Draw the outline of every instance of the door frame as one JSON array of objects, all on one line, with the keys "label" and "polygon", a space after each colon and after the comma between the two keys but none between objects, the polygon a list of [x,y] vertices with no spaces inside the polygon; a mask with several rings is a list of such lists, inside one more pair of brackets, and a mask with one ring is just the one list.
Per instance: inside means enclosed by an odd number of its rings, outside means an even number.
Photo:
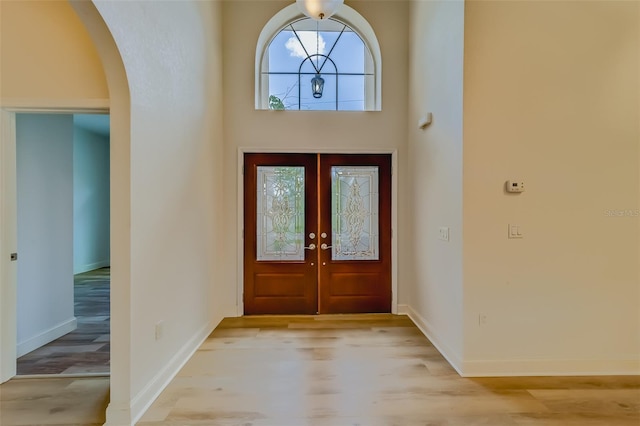
[{"label": "door frame", "polygon": [[[16,376],[17,365],[17,263],[9,260],[10,253],[17,252],[17,203],[16,130],[16,113],[41,114],[78,114],[89,113],[110,114],[109,100],[88,100],[78,102],[79,106],[59,107],[54,106],[46,107],[33,107],[29,106],[5,107],[0,107],[0,287],[0,384]],[[51,103],[42,100],[42,104]]]},{"label": "door frame", "polygon": [[236,296],[237,316],[244,316],[244,239],[243,235],[244,229],[244,153],[275,153],[316,154],[391,154],[391,160],[391,235],[391,289],[392,293],[391,308],[391,314],[398,314],[398,290],[397,267],[398,263],[397,254],[397,193],[397,149],[372,149],[368,150],[346,149],[303,149],[299,150],[283,149],[273,149],[249,147],[239,147],[237,151],[237,208],[238,216],[236,232],[237,252],[237,266]]}]

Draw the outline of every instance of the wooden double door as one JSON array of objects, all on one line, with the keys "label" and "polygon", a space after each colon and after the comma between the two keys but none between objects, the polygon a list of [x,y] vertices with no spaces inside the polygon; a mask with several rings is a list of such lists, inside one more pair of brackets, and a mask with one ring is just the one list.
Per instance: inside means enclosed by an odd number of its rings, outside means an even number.
[{"label": "wooden double door", "polygon": [[244,162],[244,314],[298,314],[391,312],[391,155],[329,154],[245,154]]}]

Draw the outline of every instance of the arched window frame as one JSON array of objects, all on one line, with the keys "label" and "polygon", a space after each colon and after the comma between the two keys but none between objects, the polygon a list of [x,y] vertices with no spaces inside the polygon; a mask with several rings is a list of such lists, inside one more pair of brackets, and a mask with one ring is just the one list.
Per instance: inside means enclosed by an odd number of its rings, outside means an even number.
[{"label": "arched window frame", "polygon": [[[368,88],[365,98],[365,111],[380,111],[382,103],[382,60],[380,47],[372,27],[365,18],[352,8],[343,4],[334,16],[357,32],[371,53],[373,60],[374,82],[373,87]],[[263,87],[261,75],[264,56],[268,51],[269,46],[274,37],[287,25],[293,21],[304,17],[295,3],[284,8],[270,19],[262,30],[257,42],[255,60],[255,109],[269,109],[268,100],[268,87]]]}]

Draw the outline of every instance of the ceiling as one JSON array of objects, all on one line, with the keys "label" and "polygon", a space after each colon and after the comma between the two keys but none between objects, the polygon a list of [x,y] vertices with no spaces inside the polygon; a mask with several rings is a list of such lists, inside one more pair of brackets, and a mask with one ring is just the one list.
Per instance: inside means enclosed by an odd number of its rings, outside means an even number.
[{"label": "ceiling", "polygon": [[109,137],[110,133],[110,116],[107,114],[74,114],[73,117],[74,125],[85,130],[105,136]]}]

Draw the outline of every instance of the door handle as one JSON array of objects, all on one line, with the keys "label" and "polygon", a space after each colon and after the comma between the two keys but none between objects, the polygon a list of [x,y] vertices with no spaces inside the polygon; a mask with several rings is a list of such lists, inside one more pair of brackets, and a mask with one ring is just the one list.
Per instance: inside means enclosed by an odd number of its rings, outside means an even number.
[{"label": "door handle", "polygon": [[326,250],[330,248],[332,248],[332,246],[330,245],[325,244],[327,243],[322,243],[320,247],[322,250]]},{"label": "door handle", "polygon": [[315,250],[316,249],[316,245],[312,243],[307,247],[302,247],[305,249],[311,250]]}]

